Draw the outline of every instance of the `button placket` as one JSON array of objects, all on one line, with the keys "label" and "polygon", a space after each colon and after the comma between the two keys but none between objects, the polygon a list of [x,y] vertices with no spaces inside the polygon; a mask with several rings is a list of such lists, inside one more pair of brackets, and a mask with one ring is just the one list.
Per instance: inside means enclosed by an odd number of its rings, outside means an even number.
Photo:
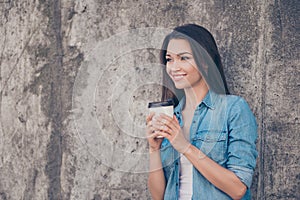
[{"label": "button placket", "polygon": [[[190,129],[190,141],[193,141],[193,139],[197,133],[198,128],[203,119],[205,115],[205,111],[202,103],[199,107],[197,107],[194,113],[193,120],[192,118],[192,123]],[[194,145],[193,142],[192,144]]]}]

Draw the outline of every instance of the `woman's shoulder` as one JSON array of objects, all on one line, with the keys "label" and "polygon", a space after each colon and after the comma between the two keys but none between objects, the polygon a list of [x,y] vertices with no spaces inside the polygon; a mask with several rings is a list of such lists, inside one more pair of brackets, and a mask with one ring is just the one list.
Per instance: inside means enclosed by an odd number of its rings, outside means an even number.
[{"label": "woman's shoulder", "polygon": [[227,110],[225,111],[230,115],[243,114],[243,113],[247,115],[250,114],[250,115],[253,114],[249,105],[247,101],[243,97],[236,95],[228,94],[226,95],[217,95],[219,96],[217,101],[216,108],[223,110]]},{"label": "woman's shoulder", "polygon": [[236,95],[230,94],[228,95],[222,95],[223,99],[222,97],[223,101],[225,101],[229,106],[242,107],[249,107],[249,105],[247,101],[243,97]]},{"label": "woman's shoulder", "polygon": [[255,118],[255,117],[248,103],[245,98],[242,97],[237,95],[224,95],[227,97],[225,97],[228,107],[229,118],[237,118],[241,117],[242,118],[246,118],[254,120]]}]

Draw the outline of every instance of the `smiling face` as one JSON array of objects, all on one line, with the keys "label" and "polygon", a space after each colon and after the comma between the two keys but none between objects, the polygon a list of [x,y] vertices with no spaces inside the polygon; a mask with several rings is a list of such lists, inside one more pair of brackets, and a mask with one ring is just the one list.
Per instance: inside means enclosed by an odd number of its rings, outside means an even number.
[{"label": "smiling face", "polygon": [[183,39],[171,39],[168,45],[167,49],[166,58],[167,62],[166,65],[166,69],[167,73],[173,81],[177,89],[184,89],[200,87],[204,84],[204,80],[201,75],[199,71],[195,62],[189,42]]}]

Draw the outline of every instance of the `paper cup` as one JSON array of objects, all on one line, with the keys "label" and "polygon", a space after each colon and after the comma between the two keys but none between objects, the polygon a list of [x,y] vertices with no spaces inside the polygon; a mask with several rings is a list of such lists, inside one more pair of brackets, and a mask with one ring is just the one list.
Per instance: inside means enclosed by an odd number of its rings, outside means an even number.
[{"label": "paper cup", "polygon": [[[172,100],[167,100],[169,101],[155,102],[150,102],[148,105],[149,113],[152,112],[154,112],[156,116],[157,115],[161,113],[165,114],[173,118],[174,110],[174,104]],[[156,138],[163,138],[163,136],[159,136]]]}]

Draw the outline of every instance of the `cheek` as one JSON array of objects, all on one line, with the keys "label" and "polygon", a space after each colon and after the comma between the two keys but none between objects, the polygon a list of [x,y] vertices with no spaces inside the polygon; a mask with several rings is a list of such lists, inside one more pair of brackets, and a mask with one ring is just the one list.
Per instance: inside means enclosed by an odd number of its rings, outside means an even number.
[{"label": "cheek", "polygon": [[196,63],[193,61],[190,61],[183,63],[182,67],[186,70],[184,71],[186,71],[190,73],[197,73],[195,72],[199,70],[198,69]]},{"label": "cheek", "polygon": [[167,74],[170,76],[170,67],[168,67],[168,64],[167,64],[165,69]]},{"label": "cheek", "polygon": [[197,70],[194,70],[193,74],[194,73],[196,77],[201,78],[202,77],[201,73]]},{"label": "cheek", "polygon": [[194,65],[190,65],[186,67],[186,71],[190,74],[198,74],[199,72],[198,68],[196,68],[198,67]]},{"label": "cheek", "polygon": [[198,71],[199,70],[195,68],[189,71],[189,72],[193,77],[193,79],[201,79],[202,77],[201,73]]}]

